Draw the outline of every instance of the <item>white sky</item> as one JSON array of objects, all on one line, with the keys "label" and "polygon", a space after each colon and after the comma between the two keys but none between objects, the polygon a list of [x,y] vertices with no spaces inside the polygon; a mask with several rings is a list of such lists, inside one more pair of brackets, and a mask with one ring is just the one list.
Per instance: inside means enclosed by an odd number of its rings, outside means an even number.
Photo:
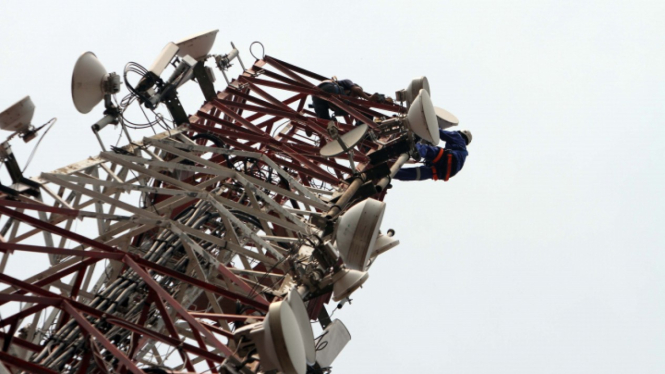
[{"label": "white sky", "polygon": [[[29,93],[37,107],[34,123],[40,124],[55,116],[60,120],[42,144],[27,174],[49,171],[100,152],[89,126],[101,116],[101,106],[85,117],[74,110],[70,94],[71,69],[83,51],[93,50],[110,71],[120,72],[128,60],[148,65],[166,43],[206,29],[220,28],[214,53],[227,53],[233,40],[247,64],[252,60],[247,49],[252,40],[263,41],[268,54],[322,74],[350,78],[368,90],[390,93],[405,86],[413,76],[427,75],[435,104],[454,113],[475,136],[464,170],[449,182],[397,183],[388,196],[384,228],[394,227],[402,244],[378,259],[364,288],[353,295],[354,302],[335,314],[346,324],[354,338],[334,364],[334,373],[665,373],[665,251],[663,182],[665,178],[665,2],[590,1],[284,2],[161,1],[150,4],[136,1],[92,2],[3,2],[0,6],[0,108],[5,108]],[[185,97],[186,109],[192,114],[202,102],[202,95]],[[30,149],[14,141],[16,157],[25,162]],[[110,128],[103,134],[113,140],[119,132]]]}]

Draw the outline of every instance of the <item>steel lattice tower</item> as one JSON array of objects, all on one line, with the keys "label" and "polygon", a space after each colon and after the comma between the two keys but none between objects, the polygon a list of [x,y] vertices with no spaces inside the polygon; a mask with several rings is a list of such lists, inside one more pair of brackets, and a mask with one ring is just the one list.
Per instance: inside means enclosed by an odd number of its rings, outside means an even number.
[{"label": "steel lattice tower", "polygon": [[[407,106],[341,97],[323,92],[316,85],[329,78],[266,55],[219,92],[207,93],[206,103],[186,121],[164,132],[35,177],[32,192],[0,195],[0,281],[5,287],[0,293],[2,350],[0,360],[12,372],[50,373],[141,373],[148,367],[163,365],[182,371],[221,373],[266,371],[262,357],[245,330],[264,321],[271,305],[284,299],[291,288],[300,290],[310,320],[319,320],[324,327],[331,323],[324,306],[331,301],[334,283],[345,270],[366,271],[369,263],[349,267],[332,247],[342,214],[370,198],[382,202],[390,185],[390,177],[407,161],[413,138],[398,119],[406,117]],[[48,257],[50,268],[20,280],[5,274],[4,269],[20,251]],[[350,150],[333,157],[322,157],[320,148],[357,127],[356,123],[367,124],[368,134]],[[316,117],[306,104],[312,95],[329,101],[347,113],[334,125]],[[384,230],[369,259],[397,244]],[[316,363],[308,369],[312,372],[327,372]],[[75,225],[76,220],[95,223],[86,225]]]}]

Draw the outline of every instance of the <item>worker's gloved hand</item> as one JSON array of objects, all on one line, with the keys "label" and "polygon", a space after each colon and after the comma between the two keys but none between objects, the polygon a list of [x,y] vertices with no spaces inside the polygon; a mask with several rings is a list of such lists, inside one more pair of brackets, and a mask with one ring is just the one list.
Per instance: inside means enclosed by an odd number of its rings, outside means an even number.
[{"label": "worker's gloved hand", "polygon": [[370,95],[370,101],[381,103],[386,103],[393,104],[393,99],[389,97],[387,97],[383,94],[378,93],[374,93],[371,97]]}]

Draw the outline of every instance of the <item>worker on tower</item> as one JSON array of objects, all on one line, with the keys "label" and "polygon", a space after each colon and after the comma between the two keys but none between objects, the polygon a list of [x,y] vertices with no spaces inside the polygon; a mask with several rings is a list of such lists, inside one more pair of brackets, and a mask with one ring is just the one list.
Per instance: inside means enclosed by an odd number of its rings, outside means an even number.
[{"label": "worker on tower", "polygon": [[440,139],[446,143],[444,148],[426,144],[416,143],[416,147],[419,155],[424,160],[425,166],[413,168],[403,168],[398,171],[394,178],[403,181],[426,180],[430,179],[448,181],[449,178],[456,175],[464,166],[465,160],[468,155],[467,146],[472,141],[472,136],[470,130],[454,131],[445,131],[441,129],[439,131]]},{"label": "worker on tower", "polygon": [[[334,77],[330,80],[325,80],[317,86],[323,91],[328,93],[352,97],[359,97],[374,102],[384,102],[393,103],[393,99],[382,94],[375,93],[371,95],[366,94],[361,86],[348,79],[338,80]],[[333,118],[330,115],[329,110],[333,110],[336,115],[346,115],[347,113],[328,101],[314,96],[312,96],[313,107],[317,117],[322,119],[329,120]]]}]

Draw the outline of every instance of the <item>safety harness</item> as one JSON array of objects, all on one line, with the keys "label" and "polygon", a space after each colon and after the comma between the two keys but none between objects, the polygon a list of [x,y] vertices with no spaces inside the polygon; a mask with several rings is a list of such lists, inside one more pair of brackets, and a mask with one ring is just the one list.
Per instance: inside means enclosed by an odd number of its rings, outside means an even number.
[{"label": "safety harness", "polygon": [[[439,180],[436,167],[435,166],[436,163],[443,157],[444,153],[444,149],[441,148],[435,159],[432,162],[432,167],[431,167],[433,175],[433,180],[437,181]],[[452,165],[452,154],[448,152],[447,157],[447,169],[446,174],[443,180],[445,181],[449,181]]]}]

